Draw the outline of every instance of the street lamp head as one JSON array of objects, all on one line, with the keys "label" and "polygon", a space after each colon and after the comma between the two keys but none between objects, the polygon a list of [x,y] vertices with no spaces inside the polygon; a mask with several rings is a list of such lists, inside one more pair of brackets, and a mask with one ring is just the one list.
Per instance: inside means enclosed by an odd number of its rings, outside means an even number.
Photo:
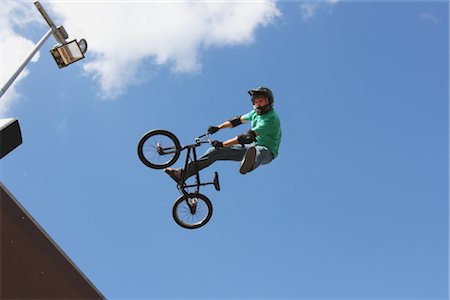
[{"label": "street lamp head", "polygon": [[56,27],[53,21],[39,2],[38,0],[34,3],[37,8],[49,26],[53,35],[58,42],[58,44],[52,49],[50,51],[60,69],[83,58],[87,50],[87,44],[86,40],[82,39],[78,42],[75,40],[68,42],[66,40],[69,36],[64,27],[62,26]]},{"label": "street lamp head", "polygon": [[50,51],[57,64],[59,68],[65,67],[75,62],[84,58],[84,54],[87,50],[87,44],[86,40],[82,39],[80,43],[75,40],[66,43],[62,45],[58,45],[53,48]]}]

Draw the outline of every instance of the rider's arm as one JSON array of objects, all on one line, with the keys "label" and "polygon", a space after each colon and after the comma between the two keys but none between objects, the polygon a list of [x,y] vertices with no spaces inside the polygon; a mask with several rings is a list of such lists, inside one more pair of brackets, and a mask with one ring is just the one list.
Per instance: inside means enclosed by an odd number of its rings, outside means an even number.
[{"label": "rider's arm", "polygon": [[226,147],[228,147],[239,144],[238,139],[239,138],[235,137],[233,138],[223,142],[223,146]]},{"label": "rider's arm", "polygon": [[237,136],[222,143],[224,147],[229,147],[234,145],[243,144],[242,141],[239,141],[240,137],[245,136],[243,135],[247,136],[249,135],[252,137],[247,137],[246,142],[243,143],[246,144],[251,143],[256,140],[255,139],[258,134],[255,132],[251,130],[249,130],[249,131],[239,136]]},{"label": "rider's arm", "polygon": [[237,116],[239,117],[233,118],[231,119],[226,121],[219,125],[218,126],[219,129],[228,128],[232,128],[241,124],[247,123],[248,121],[242,116]]}]

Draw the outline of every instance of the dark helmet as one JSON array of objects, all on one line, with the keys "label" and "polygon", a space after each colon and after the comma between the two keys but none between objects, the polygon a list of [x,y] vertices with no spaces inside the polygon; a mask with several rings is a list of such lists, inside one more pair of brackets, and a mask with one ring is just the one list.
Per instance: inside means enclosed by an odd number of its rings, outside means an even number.
[{"label": "dark helmet", "polygon": [[252,97],[252,102],[253,100],[253,96],[262,95],[267,96],[268,99],[270,104],[273,105],[274,101],[273,93],[272,92],[269,88],[263,87],[259,87],[249,90],[248,92]]},{"label": "dark helmet", "polygon": [[260,95],[267,97],[269,104],[264,106],[264,107],[257,109],[255,109],[258,114],[263,114],[273,108],[274,102],[274,97],[272,92],[269,88],[263,87],[258,87],[250,90],[248,92],[251,96],[252,103],[254,104],[254,99],[258,96],[262,96]]}]

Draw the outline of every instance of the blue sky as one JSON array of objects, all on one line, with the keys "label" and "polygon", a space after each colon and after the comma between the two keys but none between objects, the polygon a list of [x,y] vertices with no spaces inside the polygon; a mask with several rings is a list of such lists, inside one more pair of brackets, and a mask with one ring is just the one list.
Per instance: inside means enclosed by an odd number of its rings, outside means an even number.
[{"label": "blue sky", "polygon": [[[27,68],[28,75],[2,97],[2,117],[18,118],[25,142],[1,161],[1,180],[105,296],[111,299],[209,298],[378,299],[448,299],[449,290],[448,120],[449,78],[449,7],[446,1],[379,2],[272,2],[235,4],[211,3],[206,7],[172,2],[173,8],[160,10],[164,26],[148,17],[148,36],[133,30],[132,5],[121,2],[123,15],[102,13],[102,24],[111,21],[134,39],[125,39],[121,30],[101,34],[88,23],[98,21],[99,7],[109,8],[108,2],[97,2],[80,25],[67,11],[75,12],[83,3],[43,2],[46,7],[77,38],[86,37],[90,47],[85,60],[59,71],[48,51],[56,42],[49,38],[36,61]],[[172,204],[179,195],[172,180],[163,172],[145,167],[137,158],[136,147],[141,136],[150,129],[163,128],[174,132],[184,145],[216,123],[252,110],[246,90],[259,85],[269,86],[275,93],[275,108],[281,119],[284,134],[278,159],[243,177],[238,171],[238,163],[218,162],[200,175],[207,180],[219,171],[222,191],[207,187],[201,190],[214,204],[214,216],[205,227],[190,232],[176,225],[171,216]],[[48,30],[35,14],[31,1],[15,9],[30,19],[18,24],[3,18],[2,38],[17,35],[35,43]],[[248,129],[245,125],[216,133],[215,138],[223,141]],[[7,76],[5,57],[11,52],[2,39],[2,84]],[[9,12],[12,2],[2,1],[2,12]],[[197,28],[187,16],[198,16]],[[173,11],[178,17],[163,14]],[[142,5],[159,5],[143,1]]]}]

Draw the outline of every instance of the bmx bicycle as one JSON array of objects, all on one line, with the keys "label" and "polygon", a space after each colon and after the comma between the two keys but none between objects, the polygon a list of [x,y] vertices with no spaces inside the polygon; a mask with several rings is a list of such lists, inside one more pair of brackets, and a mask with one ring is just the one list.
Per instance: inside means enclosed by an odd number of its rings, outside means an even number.
[{"label": "bmx bicycle", "polygon": [[[182,151],[187,150],[184,168],[185,171],[188,164],[193,161],[196,166],[197,162],[197,157],[196,148],[206,143],[212,143],[207,133],[195,138],[195,143],[182,146],[176,136],[167,130],[158,129],[147,132],[139,141],[137,150],[139,158],[143,164],[153,169],[163,169],[172,166],[178,159]],[[195,180],[195,184],[187,184],[184,171],[182,177],[177,184],[178,189],[182,195],[175,201],[172,211],[172,215],[176,223],[182,227],[189,229],[195,229],[203,226],[209,221],[212,215],[213,209],[211,201],[204,195],[200,193],[200,186],[213,185],[218,192],[220,187],[217,171],[212,182],[201,183],[198,167],[196,167]],[[191,188],[196,188],[192,193],[187,190]]]}]

